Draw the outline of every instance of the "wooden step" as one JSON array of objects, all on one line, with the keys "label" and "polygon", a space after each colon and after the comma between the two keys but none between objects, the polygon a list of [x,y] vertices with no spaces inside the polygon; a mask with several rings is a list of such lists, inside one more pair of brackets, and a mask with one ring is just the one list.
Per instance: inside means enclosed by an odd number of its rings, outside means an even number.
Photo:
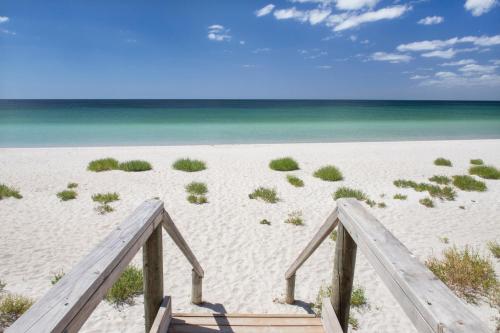
[{"label": "wooden step", "polygon": [[279,333],[283,332],[290,333],[324,333],[321,319],[311,315],[303,314],[299,315],[287,314],[229,314],[185,313],[174,313],[171,320],[168,333],[213,333],[217,332],[228,333]]}]

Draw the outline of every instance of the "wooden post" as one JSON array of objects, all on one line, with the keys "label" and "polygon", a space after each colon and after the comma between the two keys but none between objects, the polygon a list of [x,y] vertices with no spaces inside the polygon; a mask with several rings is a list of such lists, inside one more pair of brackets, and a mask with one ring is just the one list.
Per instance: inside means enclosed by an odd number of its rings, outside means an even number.
[{"label": "wooden post", "polygon": [[202,277],[198,275],[196,271],[193,268],[192,273],[192,303],[195,304],[201,304],[202,302]]},{"label": "wooden post", "polygon": [[290,278],[286,279],[286,284],[287,282],[286,289],[286,298],[285,300],[287,304],[293,304],[295,301],[294,297],[295,285],[295,280],[296,276],[294,273]]},{"label": "wooden post", "polygon": [[158,226],[153,232],[143,247],[143,262],[144,284],[144,299],[145,321],[145,331],[149,333],[163,300],[163,264],[162,241],[162,227]]},{"label": "wooden post", "polygon": [[357,246],[352,238],[342,224],[339,224],[336,244],[332,285],[332,290],[331,303],[340,324],[344,333],[348,333],[348,325],[350,305],[354,274]]}]

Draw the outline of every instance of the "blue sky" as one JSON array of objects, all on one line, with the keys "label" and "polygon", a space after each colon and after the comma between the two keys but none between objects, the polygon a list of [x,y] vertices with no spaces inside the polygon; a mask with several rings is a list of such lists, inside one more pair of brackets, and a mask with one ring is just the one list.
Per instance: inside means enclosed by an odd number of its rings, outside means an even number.
[{"label": "blue sky", "polygon": [[433,99],[500,99],[500,6],[497,0],[429,0],[425,1],[343,0],[233,1],[218,0],[166,1],[86,0],[56,1],[0,0],[0,98],[274,98]]}]

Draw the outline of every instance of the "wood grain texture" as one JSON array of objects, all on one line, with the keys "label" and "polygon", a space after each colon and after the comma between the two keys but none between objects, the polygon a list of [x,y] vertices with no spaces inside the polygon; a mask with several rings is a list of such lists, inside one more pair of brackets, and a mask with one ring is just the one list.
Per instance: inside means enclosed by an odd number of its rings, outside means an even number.
[{"label": "wood grain texture", "polygon": [[119,277],[125,268],[162,220],[163,204],[160,200],[148,200],[139,207],[121,224],[85,257],[6,331],[10,333],[16,332],[77,332],[95,308],[104,297],[107,291]]},{"label": "wood grain texture", "polygon": [[144,286],[144,302],[145,332],[149,332],[156,318],[164,297],[163,280],[163,262],[162,239],[162,227],[158,226],[154,231],[146,242],[143,247],[143,264]]},{"label": "wood grain texture", "polygon": [[436,277],[400,242],[372,215],[355,199],[342,199],[338,201],[339,218],[364,255],[374,268],[415,326],[419,332],[452,333],[463,333],[468,332],[485,333],[489,331],[484,323],[471,312],[467,308],[464,303],[453,294],[450,289]]},{"label": "wood grain texture", "polygon": [[193,268],[192,273],[192,291],[191,300],[193,304],[201,304],[202,302],[202,277],[198,275],[198,274]]},{"label": "wood grain texture", "polygon": [[158,311],[155,319],[148,333],[167,333],[170,323],[172,319],[172,314],[171,307],[172,309],[171,300],[170,296],[165,296]]},{"label": "wood grain texture", "polygon": [[294,297],[295,291],[295,280],[296,276],[295,274],[290,277],[286,279],[286,295],[285,302],[288,304],[293,304],[295,301]]},{"label": "wood grain texture", "polygon": [[322,303],[321,319],[325,333],[343,333],[342,328],[333,309],[331,302],[329,298],[323,298]]}]

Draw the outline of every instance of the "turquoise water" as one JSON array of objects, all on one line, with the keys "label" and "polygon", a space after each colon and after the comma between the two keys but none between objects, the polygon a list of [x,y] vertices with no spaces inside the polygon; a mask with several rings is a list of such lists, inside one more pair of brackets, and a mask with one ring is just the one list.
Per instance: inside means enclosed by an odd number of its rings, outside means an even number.
[{"label": "turquoise water", "polygon": [[328,101],[288,100],[0,100],[0,146],[5,147],[90,146],[244,143],[375,141],[461,139],[500,138],[500,102],[397,101],[365,101],[343,100]]}]

